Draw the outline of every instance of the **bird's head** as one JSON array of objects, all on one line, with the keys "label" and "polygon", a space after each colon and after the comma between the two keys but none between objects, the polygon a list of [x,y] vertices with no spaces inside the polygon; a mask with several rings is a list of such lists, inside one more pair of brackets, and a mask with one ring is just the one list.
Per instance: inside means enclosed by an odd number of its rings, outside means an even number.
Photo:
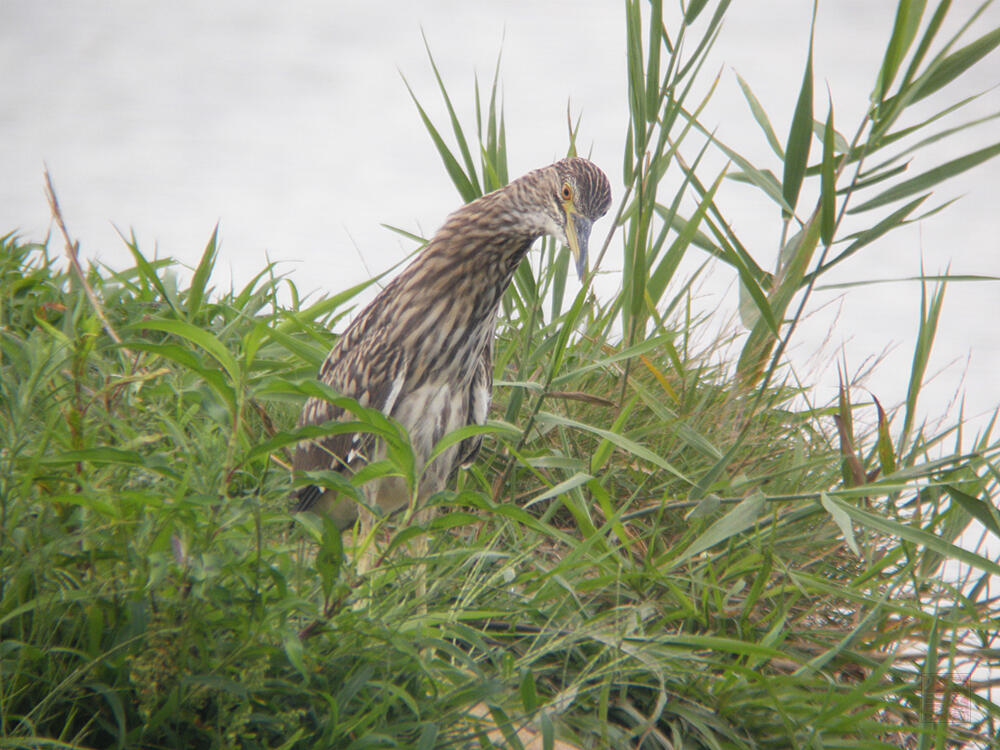
[{"label": "bird's head", "polygon": [[587,265],[589,239],[593,222],[602,217],[607,211],[611,202],[611,192],[609,180],[601,169],[588,160],[577,157],[569,157],[558,162],[545,169],[551,171],[551,179],[544,181],[549,184],[551,192],[546,203],[546,214],[550,221],[545,231],[569,247],[573,255],[579,277],[583,278]]},{"label": "bird's head", "polygon": [[611,190],[608,178],[596,165],[584,158],[570,157],[533,171],[459,209],[448,220],[429,245],[423,257],[444,258],[444,263],[453,263],[455,253],[462,249],[477,254],[491,246],[514,262],[508,269],[512,272],[534,240],[543,235],[550,235],[570,248],[581,280],[586,272],[589,240],[593,223],[607,212],[611,202]]}]

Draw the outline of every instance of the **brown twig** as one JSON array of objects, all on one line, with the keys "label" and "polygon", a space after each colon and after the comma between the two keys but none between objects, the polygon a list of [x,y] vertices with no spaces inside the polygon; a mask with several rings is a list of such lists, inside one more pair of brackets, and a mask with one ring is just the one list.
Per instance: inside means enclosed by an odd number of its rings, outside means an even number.
[{"label": "brown twig", "polygon": [[612,408],[617,406],[617,403],[611,400],[587,393],[579,391],[549,391],[545,394],[549,398],[554,398],[568,400],[573,400],[600,406]]},{"label": "brown twig", "polygon": [[[121,345],[122,341],[108,320],[96,295],[87,281],[79,259],[79,243],[71,240],[52,183],[47,167],[44,166],[45,190],[51,213],[65,241],[67,255],[70,265],[77,277],[87,297],[106,332],[115,343]],[[131,356],[131,352],[125,351]]]}]

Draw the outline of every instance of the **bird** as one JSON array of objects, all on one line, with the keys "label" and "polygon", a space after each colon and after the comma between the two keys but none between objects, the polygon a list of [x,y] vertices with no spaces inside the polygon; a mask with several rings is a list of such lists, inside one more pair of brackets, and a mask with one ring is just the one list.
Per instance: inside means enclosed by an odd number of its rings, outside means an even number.
[{"label": "bird", "polygon": [[[455,210],[416,257],[356,317],[336,341],[318,372],[319,380],[337,392],[398,421],[408,432],[419,478],[415,499],[400,476],[384,476],[362,485],[366,504],[387,516],[414,503],[420,509],[431,495],[442,490],[455,469],[472,464],[481,446],[482,434],[470,436],[447,448],[427,465],[433,447],[448,433],[469,424],[485,425],[492,398],[494,335],[501,299],[518,265],[538,238],[549,234],[570,248],[581,281],[586,273],[589,237],[593,223],[607,212],[611,202],[610,182],[604,172],[586,158],[570,157],[531,172]],[[385,447],[369,433],[350,432],[299,441],[293,460],[293,476],[316,470],[333,470],[349,476],[366,464],[384,457]],[[311,512],[329,517],[342,532],[359,518],[359,504],[353,498],[313,483],[295,490],[293,512]],[[298,428],[355,419],[348,410],[315,395],[304,403],[298,422]]]}]

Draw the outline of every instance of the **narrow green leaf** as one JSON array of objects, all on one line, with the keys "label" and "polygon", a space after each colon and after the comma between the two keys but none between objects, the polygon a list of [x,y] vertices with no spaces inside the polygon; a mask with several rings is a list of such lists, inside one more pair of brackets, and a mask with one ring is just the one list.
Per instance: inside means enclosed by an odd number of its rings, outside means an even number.
[{"label": "narrow green leaf", "polygon": [[590,481],[594,476],[583,472],[576,472],[574,475],[528,500],[522,507],[527,508],[549,499],[565,494],[574,489]]},{"label": "narrow green leaf", "polygon": [[853,644],[860,634],[869,633],[878,619],[882,616],[883,607],[888,600],[892,592],[888,587],[879,600],[872,605],[870,610],[855,626],[851,631],[830,648],[817,655],[793,673],[794,676],[799,676],[816,673],[847,650]]},{"label": "narrow green leaf", "polygon": [[[792,257],[782,270],[780,277],[775,280],[776,287],[768,301],[774,320],[782,320],[791,301],[801,286],[805,277],[805,271],[811,261],[819,240],[819,225],[818,218],[813,218],[801,231]],[[737,370],[744,382],[754,383],[761,377],[766,362],[772,351],[777,335],[766,320],[761,320],[752,329],[741,351],[737,366]]]},{"label": "narrow green leaf", "polygon": [[257,354],[262,344],[269,338],[269,331],[268,324],[260,320],[255,323],[253,327],[243,338],[241,344],[243,363],[244,369],[249,371],[252,367]]},{"label": "narrow green leaf", "polygon": [[944,58],[931,74],[914,83],[916,91],[910,103],[915,103],[945,87],[994,50],[1000,45],[1000,28],[996,28],[969,44]]},{"label": "narrow green leaf", "polygon": [[157,268],[163,264],[150,263],[139,250],[137,242],[134,235],[127,239],[123,238],[135,262],[138,275],[156,290],[162,299],[167,303],[174,315],[179,315],[178,304],[172,292],[167,289],[157,272]]},{"label": "narrow green leaf", "polygon": [[502,708],[494,704],[489,704],[488,707],[495,726],[500,730],[508,747],[514,750],[525,750],[525,749],[511,720]]},{"label": "narrow green leaf", "polygon": [[782,182],[782,196],[790,211],[783,212],[784,218],[790,218],[795,209],[807,166],[808,158],[812,136],[813,108],[813,34],[815,23],[815,7],[814,5],[806,67],[785,150],[784,172]]},{"label": "narrow green leaf", "polygon": [[539,422],[565,426],[589,432],[604,438],[629,453],[669,472],[678,478],[686,482],[692,483],[685,475],[664,459],[646,447],[626,437],[601,428],[547,412],[541,411],[538,415]]},{"label": "narrow green leaf", "polygon": [[933,533],[883,517],[857,507],[834,495],[828,495],[829,502],[840,508],[856,522],[866,527],[919,545],[952,559],[966,563],[976,569],[996,575],[1000,575],[1000,564],[942,539]]},{"label": "narrow green leaf", "polygon": [[655,268],[646,285],[647,292],[654,305],[658,303],[669,282],[680,263],[687,248],[693,241],[706,214],[713,202],[718,189],[726,173],[724,169],[718,176],[708,191],[701,199],[694,214],[683,225],[674,241],[668,249],[660,263]]},{"label": "narrow green leaf", "polygon": [[559,247],[555,259],[551,267],[552,279],[550,295],[551,299],[551,319],[555,320],[561,316],[566,286],[569,275],[569,264],[570,252],[567,247]]},{"label": "narrow green leaf", "polygon": [[[609,460],[613,449],[613,444],[608,440],[602,440],[598,445],[591,457],[590,468],[590,474],[595,475],[600,474],[604,469],[608,460]],[[626,421],[631,414],[638,400],[639,396],[634,396],[624,405],[611,427],[613,433],[620,434]]]},{"label": "narrow green leaf", "polygon": [[941,182],[964,172],[1000,154],[1000,142],[945,163],[892,187],[874,198],[850,210],[849,213],[858,213],[878,207],[926,190]]},{"label": "narrow green leaf", "polygon": [[[669,226],[679,234],[685,232],[688,224],[691,220],[684,217],[676,213],[671,213],[669,209],[657,202],[656,207],[657,213],[664,219],[669,219]],[[718,257],[721,254],[719,249],[705,233],[696,228],[691,235],[689,242],[697,247]]]},{"label": "narrow green leaf", "polygon": [[314,560],[314,566],[320,576],[324,597],[329,598],[338,578],[343,559],[343,546],[340,532],[330,517],[324,515],[321,520],[323,527],[321,544]]},{"label": "narrow green leaf", "polygon": [[290,663],[302,676],[308,682],[311,676],[304,660],[304,649],[301,641],[296,633],[287,633],[283,640],[283,645],[284,651]]},{"label": "narrow green leaf", "polygon": [[[847,154],[850,150],[850,146],[843,134],[838,131],[834,130],[833,137],[834,150],[842,154]],[[813,136],[821,142],[823,141],[825,134],[825,122],[814,119],[812,128],[813,132]],[[807,169],[807,175],[819,173],[820,166],[816,165]]]},{"label": "narrow green leaf", "polygon": [[713,493],[709,493],[699,500],[696,505],[687,512],[684,517],[685,521],[690,521],[708,517],[714,514],[722,505],[721,499]]},{"label": "narrow green leaf", "polygon": [[729,173],[731,179],[738,179],[755,185],[776,202],[784,213],[791,214],[791,208],[782,196],[781,187],[776,178],[770,171],[758,169],[738,152],[728,146],[717,138],[714,132],[707,129],[696,120],[691,114],[680,108],[679,113],[687,119],[693,127],[704,135],[730,159],[741,171],[737,173]]},{"label": "narrow green leaf", "polygon": [[388,224],[382,223],[379,225],[390,231],[420,244],[420,249],[427,244],[428,239],[399,227]]},{"label": "narrow green leaf", "polygon": [[188,348],[173,343],[157,344],[140,341],[131,341],[126,344],[130,350],[147,352],[161,356],[178,363],[196,373],[218,394],[231,413],[235,409],[236,401],[236,396],[232,380],[227,378],[223,371],[209,366]]},{"label": "narrow green leaf", "polygon": [[825,127],[823,142],[823,156],[821,176],[821,222],[820,237],[823,245],[829,247],[833,240],[836,218],[836,195],[834,145],[834,117],[832,97],[829,102],[829,112]]},{"label": "narrow green leaf", "polygon": [[623,158],[623,175],[625,184],[628,185],[632,183],[634,179],[634,168],[635,160],[633,150],[633,128],[630,126],[627,131],[626,136],[626,140]]},{"label": "narrow green leaf", "polygon": [[[675,80],[679,80],[689,77],[689,83],[693,84],[696,75],[690,75],[693,68],[699,69],[708,58],[708,53],[718,37],[722,22],[732,0],[720,0],[717,4],[714,12],[698,44],[688,57],[687,62],[678,69]],[[697,13],[708,2],[697,2]],[[670,49],[673,54],[678,54],[679,48]],[[693,18],[689,12],[694,9],[690,4],[687,16]]]},{"label": "narrow green leaf", "polygon": [[900,174],[909,168],[910,163],[909,161],[891,168],[886,168],[885,165],[880,165],[869,170],[860,175],[847,186],[838,190],[838,194],[856,193]]},{"label": "narrow green leaf", "polygon": [[537,709],[539,705],[539,700],[535,685],[535,681],[534,676],[529,669],[524,669],[519,689],[522,705],[527,715],[533,714]]},{"label": "narrow green leaf", "polygon": [[86,463],[98,465],[118,465],[131,466],[149,470],[175,480],[180,476],[174,468],[162,460],[151,461],[149,457],[141,454],[136,451],[120,449],[107,446],[96,447],[62,452],[56,455],[43,457],[38,460],[43,464],[60,465],[78,463]]},{"label": "narrow green leaf", "polygon": [[863,247],[873,242],[890,231],[905,224],[907,218],[918,206],[924,202],[929,195],[929,193],[915,199],[881,220],[874,226],[854,236],[854,241],[843,251],[820,268],[816,273],[818,275],[824,273],[832,267],[854,254]]},{"label": "narrow green leaf", "polygon": [[420,732],[416,746],[416,750],[432,750],[438,746],[437,741],[439,734],[439,730],[438,725],[430,721],[427,721],[422,723]]},{"label": "narrow green leaf", "polygon": [[904,0],[898,3],[893,30],[884,55],[875,92],[872,99],[876,102],[882,102],[886,93],[892,85],[899,67],[915,36],[922,15],[926,0]]},{"label": "narrow green leaf", "polygon": [[950,0],[945,0],[940,3],[926,30],[923,38],[914,55],[906,75],[898,93],[882,103],[879,108],[876,126],[873,135],[876,141],[896,122],[906,108],[944,87],[987,54],[1000,42],[1000,29],[995,30],[957,52],[947,55],[948,49],[968,30],[979,15],[991,4],[992,0],[986,0],[970,15],[918,78],[911,81],[923,57],[928,51],[931,39],[938,31],[950,5]]},{"label": "narrow green leaf", "polygon": [[484,425],[472,424],[459,428],[445,435],[433,448],[426,463],[429,464],[450,447],[468,438],[478,435],[489,435],[503,433],[516,438],[521,434],[509,423],[491,420]]},{"label": "narrow green leaf", "polygon": [[[939,723],[942,717],[936,715],[940,699],[937,686],[941,677],[938,655],[938,649],[940,642],[939,618],[935,616],[932,621],[930,632],[927,639],[927,648],[921,673],[920,695],[921,699],[920,712],[920,726],[925,727],[933,727]],[[921,732],[918,745],[918,750],[930,750],[933,738],[929,732]]]},{"label": "narrow green leaf", "polygon": [[879,279],[870,279],[832,284],[818,285],[816,289],[830,290],[852,288],[875,285],[917,281],[918,282],[936,281],[941,282],[969,282],[1000,281],[1000,277],[996,276],[956,274],[929,274],[927,275],[913,276]]},{"label": "narrow green leaf", "polygon": [[633,138],[633,153],[637,162],[642,159],[646,148],[646,126],[644,74],[641,27],[641,14],[639,4],[636,0],[627,0],[626,5],[627,62],[629,97]]},{"label": "narrow green leaf", "polygon": [[481,195],[481,191],[469,179],[423,108],[405,77],[403,76],[404,83],[417,108],[422,121],[435,146],[454,185],[465,202],[470,202]]},{"label": "narrow green leaf", "polygon": [[223,368],[229,376],[232,382],[240,382],[240,369],[236,360],[222,342],[214,335],[206,330],[181,320],[162,320],[152,319],[133,324],[131,328],[141,330],[155,330],[169,333],[194,344],[212,356]]},{"label": "narrow green leaf", "polygon": [[882,475],[886,476],[894,474],[896,469],[896,461],[895,452],[889,430],[888,418],[879,401],[873,396],[878,414],[877,437],[877,447]]},{"label": "narrow green leaf", "polygon": [[853,411],[850,399],[850,392],[844,382],[844,375],[838,361],[838,405],[837,412],[840,418],[847,436],[849,440],[853,442]]},{"label": "narrow green leaf", "polygon": [[899,90],[903,91],[907,90],[914,79],[928,52],[950,8],[951,0],[941,0],[938,4],[927,25],[916,49],[911,57],[909,65],[900,83]]},{"label": "narrow green leaf", "polygon": [[916,416],[916,406],[919,393],[922,387],[927,366],[936,332],[946,285],[940,284],[931,295],[930,305],[927,304],[926,285],[922,285],[921,306],[917,340],[914,345],[914,351],[905,405],[904,422],[898,445],[901,452],[905,450],[910,432]]},{"label": "narrow green leaf", "polygon": [[861,557],[861,552],[855,538],[850,518],[841,508],[831,502],[827,493],[823,492],[820,496],[821,503],[824,508],[829,514],[840,530],[848,546],[855,555]]},{"label": "narrow green leaf", "polygon": [[748,170],[744,168],[737,172],[730,172],[727,176],[732,180],[751,184],[757,187],[776,203],[784,212],[789,207],[782,193],[782,187],[776,176],[768,169],[761,170],[754,168]]},{"label": "narrow green leaf", "polygon": [[662,9],[662,0],[649,0],[649,22],[648,55],[646,74],[646,106],[647,122],[655,122],[659,109],[660,98],[660,76],[659,72],[660,62],[661,35],[663,26]]},{"label": "narrow green leaf", "polygon": [[[895,153],[882,164],[868,169],[861,175],[862,179],[936,142],[955,135],[963,131],[991,121],[1000,117],[1000,111],[985,116],[965,121],[954,127],[943,129],[926,137],[902,150]],[[935,113],[917,124],[894,131],[873,139],[869,144],[868,155],[911,135],[986,95],[997,87],[993,88],[965,98]],[[857,157],[856,152],[851,158]]]},{"label": "narrow green leaf", "polygon": [[953,485],[949,484],[943,486],[951,498],[971,516],[978,521],[1000,540],[1000,514],[988,499],[972,496]]},{"label": "narrow green leaf", "polygon": [[738,83],[750,107],[753,116],[766,137],[767,141],[779,159],[784,160],[785,153],[768,117],[763,107],[745,80],[737,73]]},{"label": "narrow green leaf", "polygon": [[755,526],[758,521],[765,506],[765,497],[762,493],[756,492],[747,497],[714,523],[700,535],[676,558],[672,561],[675,565],[679,565],[706,550],[722,542]]},{"label": "narrow green leaf", "polygon": [[421,29],[421,34],[423,39],[426,52],[445,104],[459,148],[466,166],[466,176],[479,195],[483,192],[478,182],[474,163],[462,128],[431,51],[426,35]]},{"label": "narrow green leaf", "polygon": [[505,125],[503,109],[497,102],[497,97],[500,75],[501,54],[498,53],[492,82],[488,118],[488,133],[487,150],[491,157],[491,162],[494,172],[494,183],[489,187],[496,188],[505,185],[509,182],[505,131]]},{"label": "narrow green leaf", "polygon": [[558,386],[574,380],[586,373],[654,351],[665,346],[669,341],[670,335],[657,335],[628,347],[623,348],[611,355],[591,361],[584,365],[554,378],[550,381],[552,386]]},{"label": "narrow green leaf", "polygon": [[771,573],[773,566],[773,560],[771,552],[765,548],[762,554],[763,559],[762,563],[754,575],[754,580],[741,609],[740,618],[741,623],[747,623],[752,613],[756,611],[756,607],[765,588],[771,581]]},{"label": "narrow green leaf", "polygon": [[685,11],[684,20],[685,25],[692,25],[698,16],[707,4],[708,0],[690,0]]},{"label": "narrow green leaf", "polygon": [[218,224],[217,223],[204,250],[189,287],[189,293],[187,301],[187,314],[188,320],[193,320],[197,315],[205,296],[207,284],[215,264],[217,253]]},{"label": "narrow green leaf", "polygon": [[547,711],[541,711],[539,717],[539,722],[542,733],[542,750],[554,750],[555,744],[555,730],[552,720]]},{"label": "narrow green leaf", "polygon": [[[575,327],[576,323],[583,311],[585,303],[589,296],[589,289],[584,285],[577,294],[573,304],[567,312],[563,325],[557,336],[549,366],[546,381],[550,383],[555,382],[556,375],[562,366],[571,333]],[[514,422],[515,420],[508,416],[507,421]]]}]

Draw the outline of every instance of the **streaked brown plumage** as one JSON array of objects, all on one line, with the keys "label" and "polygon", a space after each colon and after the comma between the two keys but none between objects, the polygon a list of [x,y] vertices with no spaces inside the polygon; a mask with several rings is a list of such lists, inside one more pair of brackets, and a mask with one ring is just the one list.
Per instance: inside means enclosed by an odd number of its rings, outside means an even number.
[{"label": "streaked brown plumage", "polygon": [[[397,420],[408,430],[420,472],[435,444],[446,434],[468,424],[484,424],[491,400],[494,332],[500,300],[522,258],[536,239],[547,233],[571,246],[581,278],[586,267],[587,245],[592,222],[605,214],[611,202],[610,185],[602,171],[584,158],[569,158],[535,171],[454,211],[416,259],[365,308],[339,338],[320,369],[319,378],[333,389]],[[354,471],[365,462],[379,458],[380,447],[366,434],[342,434],[298,444],[294,462],[294,472],[327,469]],[[418,503],[443,488],[452,470],[475,459],[482,439],[477,435],[449,448],[426,467],[419,485]],[[297,491],[295,511],[310,510],[328,514],[342,530],[357,519],[357,503],[311,484]],[[365,485],[366,501],[388,514],[411,502],[403,480],[385,477]],[[309,398],[298,421],[300,426],[354,418],[323,399]]]}]

